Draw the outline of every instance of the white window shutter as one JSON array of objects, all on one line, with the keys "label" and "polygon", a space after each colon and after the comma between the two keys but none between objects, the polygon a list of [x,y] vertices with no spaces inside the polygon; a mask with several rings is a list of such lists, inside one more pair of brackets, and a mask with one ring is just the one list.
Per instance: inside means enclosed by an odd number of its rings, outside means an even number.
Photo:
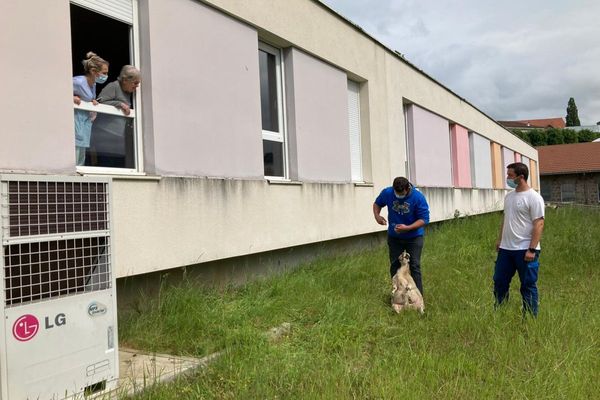
[{"label": "white window shutter", "polygon": [[133,0],[70,0],[74,4],[96,12],[132,25],[133,23]]},{"label": "white window shutter", "polygon": [[359,88],[359,83],[348,80],[348,107],[349,129],[349,134],[351,157],[351,177],[353,182],[363,182],[362,169],[361,133],[360,109]]}]

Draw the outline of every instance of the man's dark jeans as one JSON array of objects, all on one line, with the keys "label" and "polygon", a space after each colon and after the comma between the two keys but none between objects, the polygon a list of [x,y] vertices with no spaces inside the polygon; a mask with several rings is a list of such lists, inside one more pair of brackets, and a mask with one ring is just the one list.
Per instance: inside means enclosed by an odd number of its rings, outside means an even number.
[{"label": "man's dark jeans", "polygon": [[422,277],[421,275],[420,262],[421,254],[424,243],[424,237],[420,236],[408,239],[401,239],[389,236],[388,237],[388,243],[390,264],[390,274],[392,278],[400,266],[398,258],[404,250],[410,254],[410,261],[409,266],[411,275],[422,295],[423,295]]},{"label": "man's dark jeans", "polygon": [[534,260],[528,262],[524,260],[526,250],[512,250],[499,249],[495,265],[495,269],[493,278],[494,282],[494,293],[496,300],[496,305],[502,304],[509,296],[509,289],[512,278],[517,271],[521,284],[520,289],[524,311],[532,312],[533,316],[537,316],[538,312],[538,292],[537,285],[539,266],[539,249],[536,253]]}]

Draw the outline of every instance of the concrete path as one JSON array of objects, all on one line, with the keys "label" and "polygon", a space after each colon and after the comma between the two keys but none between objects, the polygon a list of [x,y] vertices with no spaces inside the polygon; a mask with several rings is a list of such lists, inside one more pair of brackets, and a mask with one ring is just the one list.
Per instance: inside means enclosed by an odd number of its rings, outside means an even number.
[{"label": "concrete path", "polygon": [[[173,380],[180,375],[207,366],[223,353],[217,352],[201,358],[186,357],[144,352],[120,346],[119,351],[120,374],[118,388],[110,393],[99,394],[95,397],[88,397],[88,399],[109,400],[124,399],[132,395],[137,394],[156,384],[162,384]],[[271,342],[276,342],[287,336],[292,331],[290,322],[286,322],[264,333]]]},{"label": "concrete path", "polygon": [[105,393],[97,398],[104,400],[107,399],[107,395],[109,399],[122,399],[138,393],[156,384],[162,384],[173,380],[178,376],[196,369],[205,367],[212,361],[221,355],[221,353],[215,353],[202,358],[185,357],[154,353],[147,353],[136,350],[120,347],[119,352],[120,374],[118,388],[109,394]]}]

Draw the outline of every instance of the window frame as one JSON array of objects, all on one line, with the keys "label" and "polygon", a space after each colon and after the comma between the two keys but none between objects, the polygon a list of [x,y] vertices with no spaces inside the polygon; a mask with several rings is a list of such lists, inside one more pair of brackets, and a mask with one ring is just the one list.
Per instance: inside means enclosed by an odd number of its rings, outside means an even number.
[{"label": "window frame", "polygon": [[[258,44],[258,52],[263,51],[274,56],[275,60],[276,85],[278,122],[279,132],[270,131],[262,128],[262,119],[261,123],[262,140],[276,142],[282,144],[283,162],[283,176],[274,176],[264,175],[265,179],[272,180],[276,180],[289,181],[289,163],[288,148],[287,123],[285,101],[285,76],[282,49],[271,45],[259,39]],[[259,66],[259,75],[260,73],[260,64]]]},{"label": "window frame", "polygon": [[[540,192],[539,192],[543,199],[547,202],[551,202],[552,200],[552,184],[549,182],[540,182]],[[562,197],[562,193],[561,191],[561,195]]]},{"label": "window frame", "polygon": [[[132,95],[132,107],[135,111],[134,126],[134,150],[135,168],[122,168],[95,166],[76,166],[76,172],[87,175],[99,174],[104,175],[146,175],[144,168],[142,120],[142,84]],[[99,13],[93,9],[89,11],[114,19],[130,26],[129,33],[129,39],[130,57],[132,61],[132,65],[137,68],[141,65],[140,56],[140,52],[139,9],[139,0],[130,0],[132,3],[132,21],[131,25],[124,21]],[[69,3],[81,7],[77,2],[69,1]]]},{"label": "window frame", "polygon": [[[561,202],[566,203],[574,203],[576,200],[576,185],[575,183],[571,183],[565,182],[566,183],[561,183],[560,187],[561,201]],[[573,200],[565,200],[564,197],[564,192],[563,188],[567,185],[571,185],[573,187],[572,194],[573,192],[572,199]]]},{"label": "window frame", "polygon": [[[364,183],[363,155],[362,136],[362,127],[361,104],[361,97],[360,93],[362,84],[347,77],[348,115],[348,122],[349,120],[348,132],[350,144],[351,170],[351,181],[355,183]],[[357,110],[356,110],[358,133],[357,137],[358,157],[357,161],[358,167],[358,172],[359,176],[354,176],[353,166],[354,162],[352,150],[352,141],[353,137],[351,133],[350,120],[350,92],[355,93],[356,95],[356,102]]]}]

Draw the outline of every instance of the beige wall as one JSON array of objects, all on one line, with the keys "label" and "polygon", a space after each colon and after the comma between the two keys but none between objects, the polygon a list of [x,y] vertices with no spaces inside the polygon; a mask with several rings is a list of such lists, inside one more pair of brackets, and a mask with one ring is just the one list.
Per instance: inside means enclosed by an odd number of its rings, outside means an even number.
[{"label": "beige wall", "polygon": [[117,273],[119,277],[181,266],[355,235],[380,230],[379,226],[374,223],[370,207],[376,195],[373,187],[356,187],[350,184],[334,184],[306,183],[302,185],[270,184],[264,181],[217,179],[167,178],[156,181],[115,179],[113,187]]},{"label": "beige wall", "polygon": [[[305,183],[301,185],[270,184],[264,181],[220,179],[201,179],[166,177],[159,180],[133,180],[118,178],[113,179],[114,246],[118,277],[122,277],[239,256],[381,231],[372,216],[371,205],[381,189],[373,187],[356,187],[350,184]],[[453,218],[456,209],[464,216],[501,209],[504,192],[488,189],[479,190],[431,188],[422,190],[431,205],[431,222]],[[381,215],[388,215],[385,208]]]},{"label": "beige wall", "polygon": [[[139,1],[140,57],[145,170],[162,178],[114,178],[113,201],[117,273],[119,277],[380,231],[384,229],[373,221],[371,206],[375,196],[397,176],[406,174],[407,154],[403,102],[410,102],[537,161],[537,152],[474,108],[409,65],[313,0],[213,0],[205,2],[190,0]],[[67,0],[40,3],[6,0],[0,2],[0,73],[7,78],[0,102],[3,128],[0,134],[0,169],[75,174],[70,54],[69,9]],[[281,47],[294,58],[294,129],[298,139],[296,166],[301,185],[268,183],[263,176],[260,98],[257,51],[259,38]],[[481,189],[423,188],[432,209],[432,222],[453,217],[455,209],[464,215],[500,209],[505,190]],[[365,178],[373,186],[344,183],[350,180],[349,148],[345,136],[347,117],[341,106],[346,98],[346,76],[361,83],[361,97]]]},{"label": "beige wall", "polygon": [[504,177],[506,172],[503,166],[502,151],[501,145],[497,143],[491,143],[491,153],[492,169],[493,187],[496,189],[501,189],[505,187],[505,181]]},{"label": "beige wall", "polygon": [[13,0],[1,0],[0,5],[0,75],[3,79],[0,100],[0,170],[7,171],[57,173],[73,173],[75,169],[75,155],[72,93],[69,6],[68,1],[36,2]]},{"label": "beige wall", "polygon": [[530,169],[531,183],[531,187],[539,191],[540,190],[539,179],[539,175],[537,167],[537,162],[533,160],[530,160]]}]

